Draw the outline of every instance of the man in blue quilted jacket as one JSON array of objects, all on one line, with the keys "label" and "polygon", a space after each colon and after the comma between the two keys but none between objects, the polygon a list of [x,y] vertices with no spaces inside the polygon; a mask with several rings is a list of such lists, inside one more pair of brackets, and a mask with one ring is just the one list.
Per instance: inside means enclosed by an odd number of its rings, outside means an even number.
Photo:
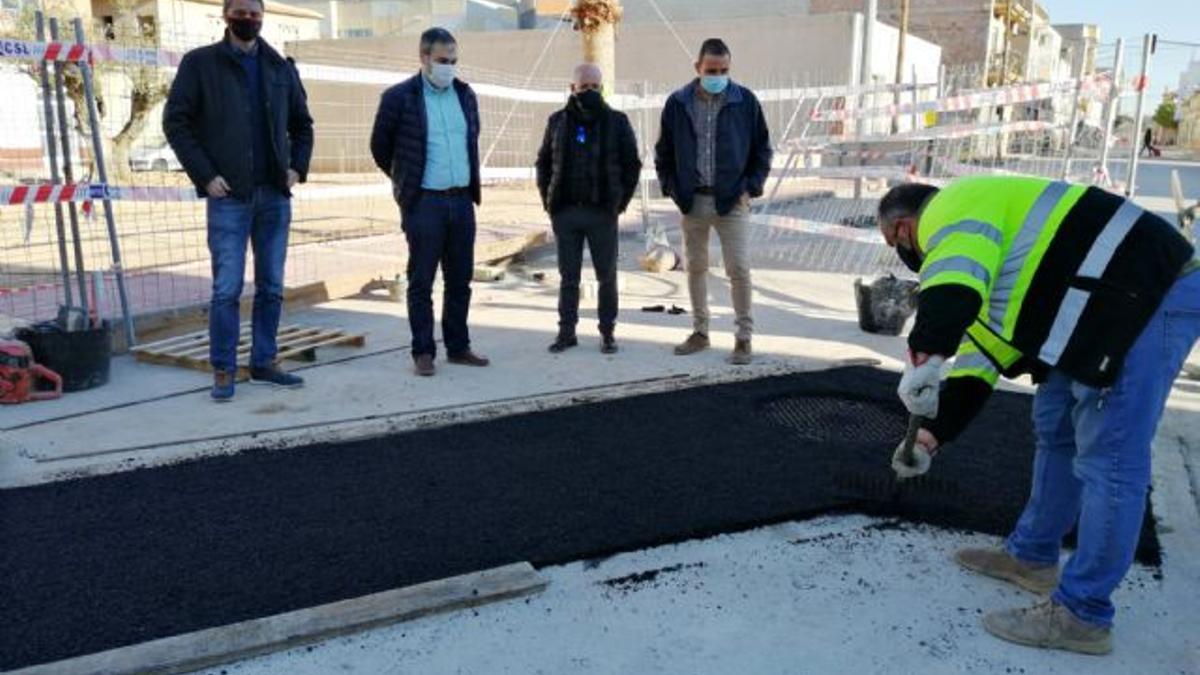
[{"label": "man in blue quilted jacket", "polygon": [[433,283],[440,264],[444,283],[442,330],[448,363],[479,367],[488,366],[489,360],[472,352],[467,322],[471,296],[476,228],[475,207],[481,200],[478,141],[480,126],[477,98],[469,85],[457,78],[457,42],[447,30],[433,27],[422,34],[420,42],[421,72],[383,92],[370,142],[374,162],[392,180],[393,194],[401,210],[401,223],[409,248],[407,275],[407,305],[412,337],[412,354],[418,376],[435,375],[436,343],[434,339]]}]

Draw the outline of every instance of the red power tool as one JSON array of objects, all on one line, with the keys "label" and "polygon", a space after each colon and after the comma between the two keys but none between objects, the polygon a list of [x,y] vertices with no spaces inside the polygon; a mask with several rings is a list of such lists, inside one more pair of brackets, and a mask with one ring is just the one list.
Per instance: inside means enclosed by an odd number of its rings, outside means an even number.
[{"label": "red power tool", "polygon": [[[14,340],[0,340],[0,404],[16,404],[31,401],[56,399],[62,395],[62,378],[56,373],[45,367],[35,363],[29,346],[25,342]],[[53,384],[53,391],[38,391],[34,385],[40,380],[48,381]]]}]

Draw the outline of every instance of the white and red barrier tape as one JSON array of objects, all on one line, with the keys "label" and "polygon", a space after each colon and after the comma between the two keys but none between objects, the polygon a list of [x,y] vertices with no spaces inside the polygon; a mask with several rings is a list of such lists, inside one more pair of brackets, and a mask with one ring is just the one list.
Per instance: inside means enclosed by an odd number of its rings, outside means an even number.
[{"label": "white and red barrier tape", "polygon": [[1074,93],[1077,89],[1083,94],[1105,96],[1113,85],[1109,74],[1101,74],[1081,80],[1069,80],[1053,83],[1024,84],[989,90],[976,91],[929,101],[908,102],[868,108],[816,110],[810,115],[813,121],[836,121],[880,117],[889,117],[936,112],[955,112],[996,106],[1019,104],[1052,97],[1056,95]]},{"label": "white and red barrier tape", "polygon": [[188,187],[123,187],[91,183],[63,184],[45,184],[10,186],[0,186],[0,204],[8,206],[49,203],[86,202],[108,199],[115,201],[162,202],[194,201],[198,199],[195,189]]},{"label": "white and red barrier tape", "polygon": [[[946,125],[895,134],[884,134],[869,136],[849,136],[837,139],[838,142],[855,143],[932,141],[998,134],[1043,131],[1061,128],[1062,125],[1044,121],[1019,121],[1006,123]],[[828,143],[831,139],[823,138],[822,143]]]},{"label": "white and red barrier tape", "polygon": [[182,59],[182,53],[152,48],[125,47],[103,44],[92,46],[93,60],[97,62],[110,62],[127,63],[146,66],[177,67]]},{"label": "white and red barrier tape", "polygon": [[178,67],[183,55],[178,52],[153,48],[126,47],[107,44],[88,45],[60,42],[40,42],[6,39],[0,39],[0,59],[33,60],[67,62],[113,62],[147,66]]},{"label": "white and red barrier tape", "polygon": [[87,46],[72,43],[54,42],[36,42],[8,39],[0,39],[0,59],[42,60],[47,61],[74,62],[86,61],[89,57],[89,50]]}]

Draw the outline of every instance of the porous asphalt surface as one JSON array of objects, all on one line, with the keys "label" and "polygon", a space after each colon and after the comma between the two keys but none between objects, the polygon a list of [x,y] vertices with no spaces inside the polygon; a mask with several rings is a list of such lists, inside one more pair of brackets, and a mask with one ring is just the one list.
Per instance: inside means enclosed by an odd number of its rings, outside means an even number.
[{"label": "porous asphalt surface", "polygon": [[[175,465],[0,492],[0,671],[327,603],[524,560],[541,567],[832,512],[864,512],[995,534],[1007,533],[1026,499],[1033,450],[1029,396],[998,392],[970,430],[939,457],[929,477],[898,487],[887,465],[905,429],[905,412],[895,399],[896,374],[866,368],[846,368],[641,396],[367,440],[280,450],[262,450]],[[1138,555],[1142,562],[1158,564],[1158,545],[1149,513]]]}]

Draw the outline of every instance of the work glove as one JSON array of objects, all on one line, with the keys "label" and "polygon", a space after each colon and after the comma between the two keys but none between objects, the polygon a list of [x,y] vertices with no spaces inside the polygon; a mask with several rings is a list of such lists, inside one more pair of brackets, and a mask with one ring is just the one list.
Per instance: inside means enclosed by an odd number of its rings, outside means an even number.
[{"label": "work glove", "polygon": [[898,396],[911,414],[930,419],[937,417],[941,368],[945,360],[942,356],[932,355],[920,365],[914,365],[911,358],[905,369],[898,388]]},{"label": "work glove", "polygon": [[923,475],[929,471],[933,457],[929,450],[920,441],[914,444],[912,456],[913,462],[911,466],[903,461],[904,441],[902,441],[897,448],[893,456],[892,467],[899,480],[909,479]]}]

